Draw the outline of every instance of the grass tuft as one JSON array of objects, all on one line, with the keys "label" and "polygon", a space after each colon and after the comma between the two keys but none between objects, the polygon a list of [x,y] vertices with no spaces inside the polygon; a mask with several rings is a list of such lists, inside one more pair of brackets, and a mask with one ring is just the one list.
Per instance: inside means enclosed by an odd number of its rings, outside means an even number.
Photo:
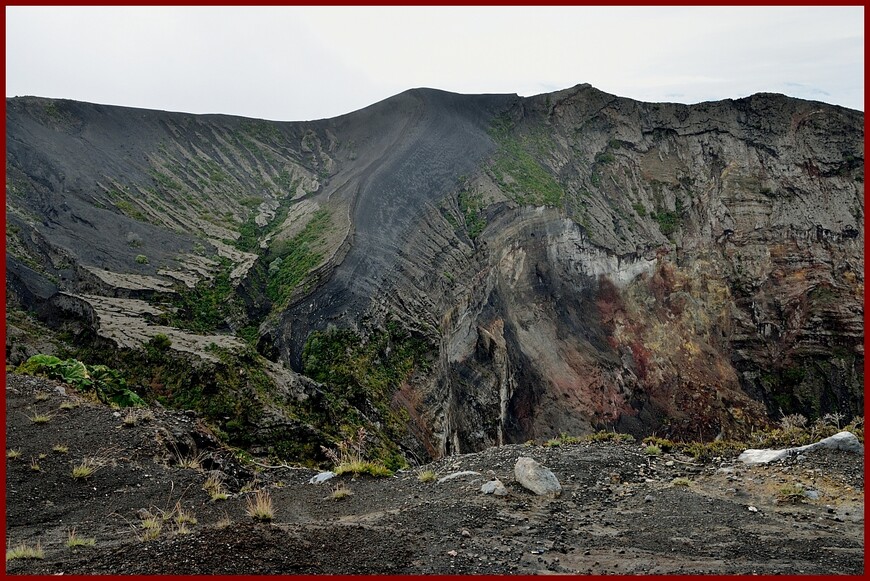
[{"label": "grass tuft", "polygon": [[49,394],[44,392],[39,392],[35,394],[35,398],[33,398],[37,401],[45,401],[49,399]]},{"label": "grass tuft", "polygon": [[14,460],[19,459],[22,455],[21,451],[18,449],[10,449],[6,451],[6,455],[7,459]]},{"label": "grass tuft", "polygon": [[52,450],[57,453],[65,454],[69,452],[69,448],[67,445],[63,444],[58,444],[53,446]]},{"label": "grass tuft", "polygon": [[420,482],[427,483],[435,481],[437,475],[435,471],[431,470],[425,470],[420,472],[417,477]]},{"label": "grass tuft", "polygon": [[66,545],[68,548],[83,547],[88,547],[95,546],[96,542],[95,538],[91,538],[79,537],[76,532],[76,528],[75,527],[68,531],[68,537]]},{"label": "grass tuft", "polygon": [[677,477],[672,480],[671,483],[674,486],[684,486],[688,487],[689,486],[691,482],[688,478],[682,477]]},{"label": "grass tuft", "polygon": [[96,459],[91,457],[85,457],[81,463],[73,467],[71,474],[72,477],[77,480],[83,480],[89,478],[94,475],[100,466]]},{"label": "grass tuft", "polygon": [[346,498],[353,495],[352,491],[342,483],[339,483],[332,491],[330,497],[334,500],[338,501]]},{"label": "grass tuft", "polygon": [[228,497],[227,491],[223,488],[223,478],[221,475],[213,473],[207,478],[202,487],[202,489],[208,493],[212,501],[226,500]]},{"label": "grass tuft", "polygon": [[48,422],[54,417],[50,414],[35,413],[35,414],[31,416],[27,416],[30,421],[35,424],[44,424]]},{"label": "grass tuft", "polygon": [[71,401],[64,401],[59,405],[59,409],[64,410],[70,410],[79,407],[79,403],[75,403]]},{"label": "grass tuft", "polygon": [[272,500],[270,494],[265,489],[260,489],[255,493],[253,498],[248,496],[246,514],[256,521],[265,522],[273,521],[275,513]]},{"label": "grass tuft", "polygon": [[22,543],[6,550],[6,561],[17,559],[44,559],[44,551],[38,541],[36,546],[32,547],[23,543]]},{"label": "grass tuft", "polygon": [[645,447],[644,453],[650,456],[660,456],[663,452],[661,448],[654,444],[650,444]]}]

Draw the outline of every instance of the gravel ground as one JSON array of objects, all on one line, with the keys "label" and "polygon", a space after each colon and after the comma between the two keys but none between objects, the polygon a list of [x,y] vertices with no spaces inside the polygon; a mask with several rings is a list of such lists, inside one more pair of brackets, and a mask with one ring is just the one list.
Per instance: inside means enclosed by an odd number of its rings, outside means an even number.
[{"label": "gravel ground", "polygon": [[[514,445],[445,459],[386,478],[340,476],[317,486],[307,482],[317,471],[294,468],[261,468],[238,460],[201,426],[194,414],[155,409],[138,417],[134,426],[124,422],[127,414],[80,398],[72,389],[51,381],[7,374],[6,548],[23,543],[42,546],[45,558],[7,560],[8,574],[106,573],[131,574],[528,574],[549,572],[591,574],[863,574],[863,458],[840,452],[818,452],[766,466],[747,467],[727,459],[700,464],[677,454],[648,457],[640,444],[591,443],[552,447]],[[530,456],[552,470],[564,487],[556,500],[533,495],[513,480],[513,465],[518,457]],[[257,489],[269,491],[276,515],[270,523],[254,522],[245,512]],[[201,487],[218,470],[229,498],[213,502]],[[480,485],[497,476],[509,491],[504,498],[481,494]],[[433,470],[439,478],[460,471],[480,472],[439,483],[418,481],[422,470]],[[73,479],[71,469],[89,457],[98,468],[90,478]],[[782,491],[798,487],[818,493],[818,499],[780,500]],[[68,548],[67,539],[72,528],[79,537],[96,539],[95,546]],[[162,524],[159,534],[147,541],[143,524],[149,515]],[[181,511],[197,519],[181,528],[176,522]],[[353,493],[338,501],[331,497],[337,486]],[[184,459],[198,456],[200,468],[184,467]],[[49,416],[45,424],[31,421],[37,415]],[[8,458],[8,450],[21,452],[18,458]]]}]

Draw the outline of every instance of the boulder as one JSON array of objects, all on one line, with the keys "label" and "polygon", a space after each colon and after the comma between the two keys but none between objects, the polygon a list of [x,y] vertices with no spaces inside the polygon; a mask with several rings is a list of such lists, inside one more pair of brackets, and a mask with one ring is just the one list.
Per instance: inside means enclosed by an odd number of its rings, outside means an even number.
[{"label": "boulder", "polygon": [[821,448],[833,449],[863,455],[864,451],[863,446],[854,434],[846,431],[842,431],[818,442],[798,447],[782,449],[746,449],[737,459],[746,464],[765,464],[808,451]]},{"label": "boulder", "polygon": [[551,498],[558,497],[561,493],[561,486],[556,477],[550,470],[544,467],[532,458],[526,457],[519,457],[516,463],[514,470],[516,480],[525,488],[540,496],[547,496]]}]

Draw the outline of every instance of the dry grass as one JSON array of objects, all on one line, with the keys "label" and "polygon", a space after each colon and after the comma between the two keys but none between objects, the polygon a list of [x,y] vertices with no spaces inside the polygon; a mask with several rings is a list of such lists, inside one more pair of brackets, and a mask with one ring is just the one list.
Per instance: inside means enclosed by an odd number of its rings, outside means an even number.
[{"label": "dry grass", "polygon": [[220,530],[224,529],[230,526],[232,522],[228,514],[225,511],[222,518],[216,522],[215,527]]},{"label": "dry grass", "polygon": [[32,547],[26,544],[22,543],[6,550],[6,561],[17,559],[44,559],[44,551],[38,541],[36,546]]},{"label": "dry grass", "polygon": [[59,409],[64,410],[70,410],[78,407],[81,405],[77,402],[68,401],[64,401],[59,405]]},{"label": "dry grass", "polygon": [[35,394],[35,401],[45,401],[49,399],[49,394],[44,392],[39,392]]},{"label": "dry grass", "polygon": [[83,547],[88,547],[95,546],[96,542],[95,538],[91,538],[79,537],[76,532],[76,528],[75,527],[68,531],[68,537],[66,545],[68,548]]},{"label": "dry grass", "polygon": [[38,463],[37,459],[33,458],[31,458],[30,467],[31,470],[35,472],[40,472],[41,468],[39,464]]},{"label": "dry grass", "polygon": [[691,483],[691,482],[688,478],[682,477],[677,477],[672,480],[671,483],[674,486],[684,486],[688,487]]},{"label": "dry grass", "polygon": [[260,489],[254,493],[254,497],[247,497],[247,503],[246,514],[256,521],[265,522],[273,521],[275,513],[272,500],[270,494],[265,489]]},{"label": "dry grass", "polygon": [[178,467],[198,471],[202,471],[202,461],[206,454],[198,454],[200,455],[189,457],[191,456],[176,456],[176,463]]},{"label": "dry grass", "polygon": [[21,451],[18,449],[10,449],[6,451],[6,458],[12,460],[14,460],[19,459],[22,455]]},{"label": "dry grass", "polygon": [[229,496],[223,487],[223,478],[221,475],[213,473],[207,478],[202,487],[202,489],[208,493],[212,501],[226,500]]},{"label": "dry grass", "polygon": [[148,409],[135,409],[129,409],[123,419],[123,427],[132,427],[137,425],[141,422],[148,422],[154,420],[154,414],[152,410]]},{"label": "dry grass", "polygon": [[66,445],[62,444],[58,444],[54,446],[53,446],[52,450],[57,453],[65,454],[69,452],[69,447]]},{"label": "dry grass", "polygon": [[53,417],[53,415],[49,414],[36,413],[31,416],[27,416],[30,421],[35,424],[39,424],[39,425],[48,423]]},{"label": "dry grass", "polygon": [[180,503],[176,503],[173,513],[175,515],[174,520],[177,526],[188,525],[194,525],[198,522],[195,516],[192,512],[185,511],[181,506]]},{"label": "dry grass", "polygon": [[369,474],[373,476],[391,476],[392,472],[381,463],[365,460],[365,451],[367,434],[364,428],[360,427],[356,433],[337,443],[337,448],[333,450],[321,446],[321,449],[335,465],[333,471],[338,475],[349,473],[356,475],[363,474]]},{"label": "dry grass", "polygon": [[330,498],[337,501],[341,500],[353,495],[353,492],[347,487],[343,483],[339,483],[336,487],[333,488]]}]

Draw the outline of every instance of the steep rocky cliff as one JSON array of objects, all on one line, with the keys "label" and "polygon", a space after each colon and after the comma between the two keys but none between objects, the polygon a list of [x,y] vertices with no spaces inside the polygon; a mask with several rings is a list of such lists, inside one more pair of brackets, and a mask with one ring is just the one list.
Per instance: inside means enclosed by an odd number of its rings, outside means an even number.
[{"label": "steep rocky cliff", "polygon": [[[774,94],[696,105],[650,104],[614,97],[584,85],[530,99],[507,95],[464,96],[424,88],[407,92],[342,118],[306,123],[275,123],[220,116],[196,116],[30,98],[7,99],[7,309],[33,311],[87,356],[139,362],[129,367],[144,395],[200,406],[229,438],[268,446],[276,453],[309,455],[346,425],[369,424],[387,449],[422,458],[602,428],[703,439],[739,435],[786,413],[859,415],[863,407],[863,113]],[[258,405],[213,407],[208,393],[185,399],[192,376],[164,371],[157,379],[147,347],[157,334],[171,338],[170,358],[210,365],[242,366]],[[18,315],[7,337],[7,360],[14,363],[28,353],[28,324]]]}]

